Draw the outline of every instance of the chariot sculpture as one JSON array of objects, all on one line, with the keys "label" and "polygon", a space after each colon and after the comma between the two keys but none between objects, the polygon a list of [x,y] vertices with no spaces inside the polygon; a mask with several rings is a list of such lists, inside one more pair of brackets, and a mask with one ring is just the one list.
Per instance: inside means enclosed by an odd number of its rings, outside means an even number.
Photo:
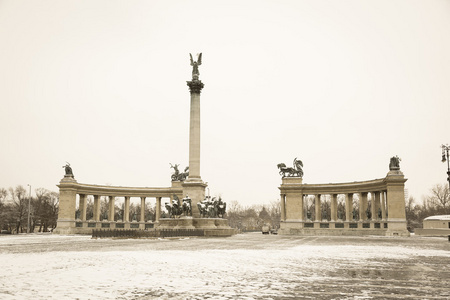
[{"label": "chariot sculpture", "polygon": [[303,164],[301,160],[297,160],[297,158],[295,158],[293,162],[293,167],[288,167],[283,163],[278,164],[277,166],[279,170],[279,174],[283,177],[298,177],[302,178],[303,176],[303,172],[302,167],[303,169]]},{"label": "chariot sculpture", "polygon": [[170,167],[174,169],[174,173],[171,176],[172,181],[184,181],[189,175],[189,166],[186,167],[183,172],[180,173],[179,168],[178,170],[179,164],[175,164],[175,165],[170,164]]}]

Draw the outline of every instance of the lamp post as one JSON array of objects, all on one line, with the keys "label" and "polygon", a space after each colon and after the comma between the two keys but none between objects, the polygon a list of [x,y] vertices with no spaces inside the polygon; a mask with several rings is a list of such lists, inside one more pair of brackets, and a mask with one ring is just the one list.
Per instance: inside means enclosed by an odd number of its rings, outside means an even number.
[{"label": "lamp post", "polygon": [[446,145],[441,145],[442,149],[442,162],[444,162],[444,164],[447,160],[448,171],[447,169],[447,176],[448,174],[447,180],[449,183],[449,190],[450,188],[450,168],[449,153],[450,147],[447,143]]},{"label": "lamp post", "polygon": [[31,185],[27,184],[29,187],[29,193],[28,210],[28,214],[27,229],[27,233],[30,233],[30,218],[31,210],[30,212],[31,206],[30,204],[31,200]]}]

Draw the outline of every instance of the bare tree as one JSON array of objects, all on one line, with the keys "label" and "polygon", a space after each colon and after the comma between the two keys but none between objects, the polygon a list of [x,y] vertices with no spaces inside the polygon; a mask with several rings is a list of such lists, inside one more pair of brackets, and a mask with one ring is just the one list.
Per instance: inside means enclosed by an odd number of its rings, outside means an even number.
[{"label": "bare tree", "polygon": [[426,200],[427,204],[430,208],[434,208],[435,212],[435,214],[449,214],[450,212],[450,200],[449,189],[447,185],[445,184],[436,184],[436,185],[432,187],[430,191],[431,195],[427,196],[425,202]]}]

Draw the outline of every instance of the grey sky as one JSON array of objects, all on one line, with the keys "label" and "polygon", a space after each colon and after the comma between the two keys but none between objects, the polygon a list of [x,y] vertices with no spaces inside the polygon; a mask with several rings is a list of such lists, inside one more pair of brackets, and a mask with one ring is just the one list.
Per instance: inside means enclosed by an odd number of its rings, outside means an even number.
[{"label": "grey sky", "polygon": [[304,162],[304,183],[346,182],[382,178],[388,171],[389,158],[395,154],[401,157],[401,168],[408,180],[406,184],[410,196],[421,199],[435,183],[446,183],[446,166],[440,162],[440,144],[450,142],[449,126],[450,104],[450,1],[0,1],[0,98],[2,110],[0,121],[0,187],[31,184],[33,188],[42,187],[56,191],[66,161],[70,162],[78,183],[129,186],[170,186],[170,163],[180,163],[182,170],[188,163],[189,115],[189,92],[186,82],[191,76],[189,53],[203,52],[203,63],[200,67],[200,78],[205,84],[201,97],[201,176],[209,185],[212,195],[221,194],[225,201],[238,201],[245,205],[270,202],[279,198],[278,186],[281,182],[276,165],[281,162],[291,165],[296,156]]}]

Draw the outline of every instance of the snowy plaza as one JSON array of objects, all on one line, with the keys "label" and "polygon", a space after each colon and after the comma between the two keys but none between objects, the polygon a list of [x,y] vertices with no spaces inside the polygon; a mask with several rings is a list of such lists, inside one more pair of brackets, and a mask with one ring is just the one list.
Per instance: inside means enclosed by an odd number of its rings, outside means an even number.
[{"label": "snowy plaza", "polygon": [[445,238],[411,237],[407,238],[366,236],[362,237],[336,237],[263,235],[259,233],[245,233],[226,238],[121,239],[93,239],[89,236],[77,235],[70,236],[46,234],[18,235],[14,236],[6,235],[0,236],[0,299],[215,299],[448,299],[450,295],[448,280],[450,276],[450,242]]}]

